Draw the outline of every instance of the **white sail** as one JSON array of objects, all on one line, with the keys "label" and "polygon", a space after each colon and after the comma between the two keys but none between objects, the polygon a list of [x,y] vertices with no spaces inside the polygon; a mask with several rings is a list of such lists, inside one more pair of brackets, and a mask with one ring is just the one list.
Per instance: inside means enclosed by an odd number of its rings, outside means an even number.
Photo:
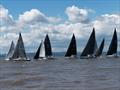
[{"label": "white sail", "polygon": [[98,50],[97,42],[95,38],[95,42],[94,51],[93,55],[95,55]]},{"label": "white sail", "polygon": [[40,50],[39,57],[44,58],[45,56],[45,46],[43,41],[41,41],[41,46]]},{"label": "white sail", "polygon": [[15,47],[13,40],[10,47],[10,48],[6,57],[6,60],[10,60],[11,56],[12,57]]}]

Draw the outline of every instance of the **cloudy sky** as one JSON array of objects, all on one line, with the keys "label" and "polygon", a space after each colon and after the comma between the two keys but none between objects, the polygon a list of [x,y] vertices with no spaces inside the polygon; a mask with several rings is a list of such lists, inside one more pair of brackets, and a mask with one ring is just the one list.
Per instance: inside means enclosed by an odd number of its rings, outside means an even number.
[{"label": "cloudy sky", "polygon": [[[0,5],[0,52],[3,53],[7,53],[8,50],[10,46],[10,44],[12,40],[16,43],[16,42],[18,38],[18,33],[22,31],[22,34],[25,45],[27,52],[35,52],[38,47],[41,40],[44,39],[45,35],[48,34],[50,38],[53,49],[54,52],[65,51],[66,51],[72,35],[74,33],[76,37],[77,40],[78,52],[81,52],[86,44],[92,30],[94,26],[96,30],[96,35],[98,46],[104,37],[106,41],[105,43],[105,47],[104,52],[108,49],[115,27],[117,31],[119,42],[119,47],[120,45],[120,0],[58,0],[7,0],[1,0]],[[118,49],[120,50],[120,46]]]}]

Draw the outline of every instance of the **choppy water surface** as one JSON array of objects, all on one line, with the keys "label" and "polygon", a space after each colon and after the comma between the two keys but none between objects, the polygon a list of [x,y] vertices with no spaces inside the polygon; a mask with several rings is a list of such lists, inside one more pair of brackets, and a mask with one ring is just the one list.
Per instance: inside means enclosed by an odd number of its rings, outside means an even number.
[{"label": "choppy water surface", "polygon": [[113,58],[85,59],[67,59],[60,57],[62,58],[57,58],[53,60],[33,61],[26,61],[21,62],[17,61],[8,61],[0,60],[0,90],[120,90],[120,58]]}]

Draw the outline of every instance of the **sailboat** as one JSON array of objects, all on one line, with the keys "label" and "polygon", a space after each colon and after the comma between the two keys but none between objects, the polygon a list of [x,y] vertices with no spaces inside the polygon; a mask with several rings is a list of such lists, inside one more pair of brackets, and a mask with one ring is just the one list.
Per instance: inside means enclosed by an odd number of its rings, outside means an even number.
[{"label": "sailboat", "polygon": [[41,41],[40,45],[34,57],[34,59],[41,59],[39,60],[43,59],[46,59],[45,54],[45,46],[43,41]]},{"label": "sailboat", "polygon": [[118,45],[117,37],[117,33],[115,28],[114,32],[111,43],[110,44],[109,48],[107,52],[107,55],[108,57],[115,56],[116,58],[117,54],[117,43]]},{"label": "sailboat", "polygon": [[16,45],[15,49],[11,58],[11,60],[21,61],[28,60],[29,60],[26,56],[26,54],[23,41],[21,33],[19,33],[19,38]]},{"label": "sailboat", "polygon": [[44,41],[45,49],[45,56],[48,58],[53,58],[52,54],[52,50],[50,40],[48,34],[47,34]]},{"label": "sailboat", "polygon": [[13,41],[12,40],[10,48],[7,55],[5,60],[10,60],[11,56],[12,57],[14,50],[15,46]]},{"label": "sailboat", "polygon": [[65,56],[66,57],[76,57],[77,55],[77,48],[75,35],[73,34],[71,41],[68,48],[66,53]]},{"label": "sailboat", "polygon": [[49,37],[47,34],[44,41],[41,41],[40,45],[34,57],[34,59],[41,59],[39,60],[44,59],[49,59],[53,58],[52,55],[52,51],[50,42]]},{"label": "sailboat", "polygon": [[82,59],[87,58],[93,58],[94,56],[94,54],[97,49],[97,44],[95,34],[95,28],[93,28],[93,30],[87,43],[82,53],[81,54],[80,58],[84,58]]},{"label": "sailboat", "polygon": [[95,53],[95,57],[97,57],[101,56],[103,51],[105,39],[103,39],[99,47]]}]

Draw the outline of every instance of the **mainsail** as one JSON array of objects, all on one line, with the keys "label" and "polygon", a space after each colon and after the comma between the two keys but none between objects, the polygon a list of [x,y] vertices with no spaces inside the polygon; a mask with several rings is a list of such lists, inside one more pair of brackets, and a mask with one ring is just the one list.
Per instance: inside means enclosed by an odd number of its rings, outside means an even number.
[{"label": "mainsail", "polygon": [[93,55],[95,51],[97,44],[95,34],[95,29],[93,27],[93,30],[87,43],[81,55],[81,57],[84,57],[85,55],[85,57],[89,55]]},{"label": "mainsail", "polygon": [[10,47],[10,48],[7,55],[7,59],[10,59],[12,57],[14,50],[15,46],[13,40]]},{"label": "mainsail", "polygon": [[107,54],[108,55],[118,54],[117,53],[117,33],[115,28],[114,32],[111,43],[110,44]]},{"label": "mainsail", "polygon": [[104,46],[104,42],[105,40],[104,38],[100,45],[95,54],[96,57],[101,55],[103,51]]},{"label": "mainsail", "polygon": [[73,34],[71,41],[67,50],[67,53],[66,51],[65,57],[69,57],[73,55],[75,55],[76,57],[77,53],[77,48],[75,35]]},{"label": "mainsail", "polygon": [[45,55],[46,57],[51,56],[52,56],[52,50],[50,40],[48,34],[47,34],[44,41],[45,49]]},{"label": "mainsail", "polygon": [[41,42],[40,45],[34,57],[34,59],[38,59],[39,57],[41,46]]},{"label": "mainsail", "polygon": [[12,58],[12,59],[16,59],[20,58],[23,59],[27,59],[26,55],[23,41],[21,33],[19,33],[19,38],[17,42],[17,44],[14,51]]}]

